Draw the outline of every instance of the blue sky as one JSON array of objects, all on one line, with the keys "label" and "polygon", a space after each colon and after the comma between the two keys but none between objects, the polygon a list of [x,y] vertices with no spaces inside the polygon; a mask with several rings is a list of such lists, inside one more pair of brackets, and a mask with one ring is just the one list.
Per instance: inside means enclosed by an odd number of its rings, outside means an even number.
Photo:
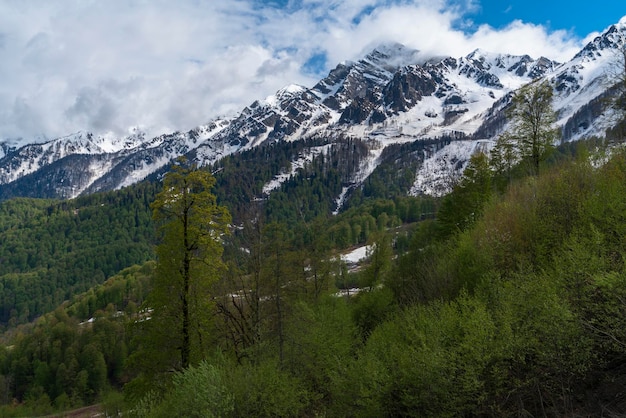
[{"label": "blue sky", "polygon": [[565,30],[570,31],[582,38],[593,32],[601,31],[612,24],[617,23],[622,16],[626,14],[626,4],[621,0],[601,0],[594,2],[574,0],[567,1],[559,0],[481,0],[478,11],[468,15],[478,23],[486,23],[496,28],[504,27],[514,20],[518,19],[525,22],[543,25],[552,30]]},{"label": "blue sky", "polygon": [[229,115],[291,83],[312,86],[340,61],[358,59],[382,42],[399,42],[421,51],[424,57],[438,55],[463,56],[478,48],[494,52],[543,56],[562,62],[569,60],[585,43],[611,24],[619,22],[626,10],[618,0],[602,1],[599,8],[588,2],[544,0],[250,0],[106,0],[78,1],[56,0],[0,0],[0,139],[52,138],[82,130],[123,135],[133,128],[145,130],[150,135],[190,129],[221,115]]}]

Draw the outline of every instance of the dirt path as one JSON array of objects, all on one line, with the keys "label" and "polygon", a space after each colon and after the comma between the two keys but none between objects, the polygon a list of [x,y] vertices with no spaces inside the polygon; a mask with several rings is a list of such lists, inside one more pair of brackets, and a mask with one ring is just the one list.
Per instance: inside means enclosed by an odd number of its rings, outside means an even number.
[{"label": "dirt path", "polygon": [[73,410],[46,416],[41,418],[85,418],[104,417],[100,404],[97,404]]}]

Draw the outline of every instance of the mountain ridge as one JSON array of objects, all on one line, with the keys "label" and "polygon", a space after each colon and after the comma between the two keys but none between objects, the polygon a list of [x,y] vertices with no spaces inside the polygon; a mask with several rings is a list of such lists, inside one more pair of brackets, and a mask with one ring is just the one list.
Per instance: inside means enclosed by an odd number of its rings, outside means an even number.
[{"label": "mountain ridge", "polygon": [[[558,63],[545,58],[494,53],[478,49],[463,57],[422,58],[418,51],[397,43],[382,44],[359,60],[342,62],[311,88],[291,84],[264,99],[258,99],[232,118],[217,118],[186,132],[176,132],[149,138],[138,128],[125,137],[96,136],[88,132],[80,132],[41,143],[30,144],[17,148],[6,142],[0,142],[0,199],[16,196],[51,197],[67,198],[103,190],[117,189],[138,182],[161,169],[178,156],[185,155],[202,166],[213,164],[225,156],[267,143],[300,140],[317,136],[332,139],[341,136],[355,136],[370,143],[371,153],[362,163],[362,174],[354,183],[362,182],[375,166],[382,149],[391,144],[452,136],[473,141],[493,138],[507,126],[503,113],[514,90],[535,79],[545,79],[554,85],[556,109],[564,141],[577,140],[587,136],[602,135],[610,123],[610,115],[596,103],[593,111],[584,108],[608,91],[611,53],[624,46],[626,37],[626,18],[589,42],[570,62]],[[32,188],[34,184],[47,186],[41,196]],[[427,193],[430,185],[420,190],[416,185],[414,193]],[[425,176],[418,172],[415,180]]]}]

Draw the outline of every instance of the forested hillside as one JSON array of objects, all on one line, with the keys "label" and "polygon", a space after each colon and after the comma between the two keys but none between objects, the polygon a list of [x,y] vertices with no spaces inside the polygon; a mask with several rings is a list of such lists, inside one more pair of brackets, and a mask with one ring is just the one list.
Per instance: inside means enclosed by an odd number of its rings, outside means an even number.
[{"label": "forested hillside", "polygon": [[42,314],[53,310],[64,301],[101,283],[124,268],[153,259],[154,232],[149,205],[155,196],[156,184],[144,183],[121,191],[92,195],[73,200],[57,201],[20,198],[0,203],[0,298],[0,326],[4,328],[32,320]]},{"label": "forested hillside", "polygon": [[[53,310],[62,302],[101,283],[122,269],[152,259],[155,237],[150,207],[159,186],[157,176],[150,180],[115,192],[100,193],[65,201],[19,198],[0,202],[0,303],[0,326],[7,327],[30,321],[44,313]],[[268,196],[262,192],[263,185],[272,180],[272,173],[288,169],[294,157],[327,144],[322,137],[314,140],[265,145],[240,154],[229,156],[212,168],[217,180],[216,193],[219,201],[229,208],[237,225],[256,214],[262,214],[268,222],[285,222],[293,231],[305,235],[310,228],[299,229],[298,225],[318,219],[327,219],[337,206],[333,197],[342,187],[351,185],[350,180],[358,170],[358,155],[368,151],[358,139],[345,139],[337,142],[324,153],[316,154]],[[409,202],[404,196],[410,186],[408,181],[398,181],[398,177],[409,175],[394,171],[398,166],[393,161],[430,145],[425,143],[416,148],[415,144],[399,146],[395,154],[389,149],[384,157],[390,164],[383,164],[371,177],[363,189],[355,190],[346,200],[346,207],[355,206],[368,199],[372,201],[378,198],[399,199]],[[341,247],[366,242],[378,214],[373,219],[346,220],[346,216],[333,221],[332,244]],[[432,203],[424,203],[426,208],[422,210],[422,203],[401,204],[394,225],[419,218],[423,212],[433,213]],[[382,184],[397,184],[396,188],[384,188]],[[397,214],[387,211],[391,219]]]},{"label": "forested hillside", "polygon": [[[581,144],[554,154],[538,175],[526,176],[527,166],[519,166],[503,177],[496,177],[478,154],[454,192],[443,200],[437,219],[414,223],[408,246],[394,245],[392,229],[378,230],[368,266],[359,272],[348,273],[328,257],[324,233],[302,248],[299,238],[280,225],[269,224],[247,238],[249,252],[241,253],[213,294],[217,321],[211,326],[211,340],[193,366],[173,376],[171,382],[155,388],[153,376],[163,376],[156,366],[136,369],[138,377],[125,387],[127,397],[140,416],[168,416],[178,411],[229,416],[307,416],[313,414],[333,416],[394,416],[523,415],[558,416],[611,414],[617,416],[626,412],[623,363],[624,351],[625,286],[623,217],[626,213],[626,154],[614,150],[610,159],[597,167],[597,143],[589,143],[589,150]],[[333,296],[335,286],[347,277],[362,290],[348,299]]]},{"label": "forested hillside", "polygon": [[[189,367],[181,367],[179,345],[158,343],[164,330],[175,341],[177,327],[160,322],[152,289],[168,283],[154,279],[164,273],[151,262],[129,268],[23,328],[2,352],[0,361],[3,413],[8,416],[35,415],[100,402],[102,409],[138,416],[404,416],[621,415],[626,413],[626,375],[621,365],[626,359],[626,270],[625,266],[626,152],[614,147],[607,153],[603,141],[587,141],[558,148],[532,176],[524,163],[497,174],[484,154],[476,154],[453,192],[441,200],[404,197],[402,189],[381,197],[375,182],[355,191],[345,210],[336,216],[314,180],[330,161],[320,154],[274,192],[278,199],[286,189],[300,190],[296,203],[272,206],[273,193],[251,205],[230,204],[224,184],[252,191],[246,176],[227,176],[231,159],[215,174],[217,203],[241,215],[229,235],[221,235],[222,260],[208,271],[213,280],[190,287],[190,298],[208,309],[192,319],[196,332],[190,340]],[[38,226],[47,217],[84,222],[98,218],[87,213],[125,196],[145,211],[146,231],[155,227],[149,218],[148,197],[158,200],[155,184],[81,200],[64,202],[13,200],[1,205],[7,216]],[[337,255],[340,249],[369,243],[368,262],[350,271]],[[117,221],[131,230],[139,212],[125,210]],[[379,181],[401,173],[380,165]],[[390,157],[396,160],[409,151],[402,148]],[[169,245],[163,236],[151,242]],[[322,206],[309,205],[317,195]],[[248,167],[253,178],[258,168]]]},{"label": "forested hillside", "polygon": [[[533,11],[520,21],[518,7],[502,12],[478,1],[185,1],[96,4],[81,2],[0,2],[0,44],[5,70],[0,74],[0,267],[0,417],[179,417],[528,418],[626,417],[626,15],[605,29],[569,22],[566,12],[547,20]],[[604,3],[592,7],[601,14],[583,19],[595,24],[617,12]]]},{"label": "forested hillside", "polygon": [[[317,218],[327,218],[334,212],[340,212],[352,206],[357,206],[366,200],[381,199],[392,199],[406,196],[412,185],[417,167],[423,162],[425,149],[441,147],[451,142],[451,137],[387,146],[382,153],[379,164],[362,187],[358,187],[362,160],[369,151],[368,144],[355,137],[327,138],[316,136],[307,140],[264,144],[246,151],[228,156],[208,169],[215,174],[217,182],[215,192],[219,200],[229,208],[236,223],[249,218],[253,211],[262,211],[267,221],[286,222],[292,226],[296,223],[309,222]],[[274,180],[278,171],[286,174],[271,191],[264,191],[264,186]],[[348,189],[342,206],[335,199],[343,188]],[[292,161],[303,160],[301,166],[292,167]]]},{"label": "forested hillside", "polygon": [[[142,383],[142,376],[161,375],[157,364],[147,371],[140,359],[156,348],[144,345],[140,305],[150,287],[150,268],[129,270],[100,290],[92,291],[41,322],[4,354],[5,398],[25,401],[22,411],[71,407],[101,398],[110,409],[124,407],[114,394],[103,397],[106,389],[126,387],[127,399],[140,415],[167,416],[174,411],[201,410],[236,416],[306,415],[314,411],[332,416],[389,415],[447,416],[463,413],[497,416],[522,412],[563,416],[576,412],[592,414],[602,409],[624,413],[624,401],[617,393],[623,378],[619,363],[624,358],[623,313],[623,228],[626,157],[619,153],[598,169],[589,164],[589,154],[579,150],[536,177],[521,177],[504,187],[498,178],[480,176],[479,161],[453,193],[445,198],[441,208],[472,207],[471,218],[458,211],[414,224],[409,237],[391,240],[393,227],[421,220],[429,203],[417,199],[381,200],[358,206],[333,219],[321,233],[304,240],[293,230],[272,222],[233,237],[224,256],[230,269],[212,289],[214,317],[203,351],[190,368],[155,386]],[[329,256],[335,246],[367,241],[359,230],[365,226],[377,237],[369,266],[359,272],[349,274]],[[330,296],[345,281],[365,290],[347,299]],[[41,349],[43,340],[52,347],[71,347],[63,358]],[[286,261],[280,271],[272,267],[277,260]],[[92,325],[77,325],[95,314]],[[130,318],[138,325],[118,328]],[[349,240],[335,239],[341,229]],[[227,295],[247,289],[238,299]],[[189,398],[190,387],[202,389]],[[283,302],[279,312],[271,300]],[[235,251],[245,243],[248,253]],[[308,227],[321,228],[319,221]]]},{"label": "forested hillside", "polygon": [[[3,398],[7,404],[13,398],[24,404],[18,409],[6,409],[5,414],[37,414],[84,405],[104,397],[116,399],[114,393],[123,387],[135,373],[134,360],[126,361],[138,349],[137,330],[128,324],[150,318],[149,305],[140,307],[152,286],[150,263],[140,268],[136,266],[125,270],[100,285],[90,281],[78,282],[73,289],[57,288],[64,306],[40,317],[33,325],[19,327],[16,340],[11,340],[2,363],[2,375],[6,384]],[[316,262],[321,280],[308,289],[319,298],[338,286],[358,286],[359,279],[341,272],[341,263],[329,259],[333,250],[370,242],[371,236],[432,216],[436,203],[433,199],[398,197],[392,200],[376,199],[371,196],[338,216],[319,216],[308,224],[297,219],[279,224],[263,220],[263,224],[275,225],[267,228],[258,223],[255,228],[246,220],[247,227],[227,242],[225,258],[229,264],[228,274],[215,286],[215,309],[223,325],[216,326],[213,341],[220,340],[242,355],[240,343],[231,334],[233,328],[250,319],[248,314],[235,318],[227,292],[239,290],[240,280],[246,280],[251,261],[249,253],[242,253],[241,249],[255,246],[254,242],[266,241],[262,250],[268,258],[260,262],[258,269],[267,270],[272,262],[270,252],[279,251],[304,268],[307,263]],[[52,266],[58,261],[57,253],[44,251],[56,247],[67,235],[66,259],[80,255],[82,251],[103,251],[116,248],[119,253],[129,253],[125,249],[140,244],[149,249],[148,258],[153,257],[154,225],[149,216],[149,198],[154,199],[156,185],[148,183],[115,192],[62,202],[25,199],[10,200],[3,203],[8,222],[12,220],[14,234],[45,234],[30,227],[39,225],[57,239],[55,244],[26,239],[23,243],[43,248],[41,258]],[[217,174],[219,181],[235,185],[240,178],[240,187],[246,186],[245,178],[221,169]],[[257,204],[255,213],[263,219],[272,218],[270,199]],[[26,319],[15,318],[6,326],[10,329],[5,338],[12,339],[16,334],[13,326]],[[396,247],[408,247],[408,236],[404,230],[396,241]],[[315,199],[315,190],[301,185],[303,199]],[[45,292],[33,293],[28,303],[39,302],[38,296],[50,297]],[[135,239],[121,239],[124,234],[145,232]],[[147,224],[142,228],[135,228],[131,223],[143,218]],[[84,245],[93,242],[81,237],[98,237],[94,248]],[[116,269],[118,265],[104,262],[98,267]],[[258,292],[269,291],[266,277]],[[224,202],[235,195],[223,193]],[[78,296],[80,286],[90,289]],[[104,272],[94,276],[103,281]],[[64,231],[63,235],[55,236],[54,231]],[[42,281],[33,281],[33,290]],[[57,282],[53,282],[47,285],[52,289]],[[47,310],[34,313],[37,317]],[[324,204],[329,212],[329,200]],[[18,278],[17,284],[27,284]],[[280,280],[290,281],[287,275]],[[30,265],[20,267],[27,271]],[[72,269],[66,275],[76,274]],[[282,188],[290,187],[288,181]],[[6,280],[16,277],[7,275]],[[106,366],[106,375],[101,371]]]},{"label": "forested hillside", "polygon": [[[129,378],[124,366],[131,347],[131,335],[127,331],[129,322],[143,318],[145,314],[138,309],[151,289],[151,278],[155,263],[149,262],[141,266],[134,266],[124,270],[106,281],[38,319],[34,324],[20,327],[20,332],[0,353],[1,362],[0,399],[3,405],[15,405],[1,408],[0,416],[33,416],[52,412],[52,404],[55,410],[65,410],[103,400],[103,397],[118,398],[115,394]],[[16,408],[14,400],[25,401]]]}]

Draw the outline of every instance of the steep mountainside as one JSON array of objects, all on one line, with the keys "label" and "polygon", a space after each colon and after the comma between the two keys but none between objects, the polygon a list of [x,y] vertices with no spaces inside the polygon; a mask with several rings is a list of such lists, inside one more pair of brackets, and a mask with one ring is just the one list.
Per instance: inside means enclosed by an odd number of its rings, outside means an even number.
[{"label": "steep mountainside", "polygon": [[[464,57],[423,58],[419,52],[398,44],[381,45],[359,61],[341,63],[312,88],[291,85],[264,99],[256,101],[231,119],[218,119],[189,131],[148,138],[139,131],[123,138],[100,137],[84,132],[16,149],[0,141],[0,200],[15,196],[52,197],[67,198],[102,190],[111,190],[133,184],[160,170],[176,157],[186,155],[202,165],[213,164],[226,156],[265,144],[315,139],[331,144],[340,138],[360,138],[370,150],[359,162],[360,168],[352,172],[337,200],[342,201],[346,192],[361,184],[375,169],[386,146],[441,138],[461,140],[489,140],[507,126],[503,111],[510,101],[511,92],[534,79],[543,78],[551,82],[555,90],[555,105],[565,141],[602,134],[613,122],[603,97],[611,87],[610,76],[618,49],[623,47],[626,34],[626,20],[622,20],[591,42],[569,62],[560,64],[543,57],[514,56],[477,50]],[[433,164],[420,164],[412,193],[422,193],[434,190],[429,178],[436,182],[440,176],[425,171]],[[264,192],[269,194],[283,180],[296,173],[286,166],[274,173]],[[294,158],[294,164],[312,157],[320,151],[311,149]],[[461,170],[468,157],[461,152],[455,170]],[[476,145],[452,145],[458,150],[472,150]],[[437,157],[425,151],[420,160]]]}]

